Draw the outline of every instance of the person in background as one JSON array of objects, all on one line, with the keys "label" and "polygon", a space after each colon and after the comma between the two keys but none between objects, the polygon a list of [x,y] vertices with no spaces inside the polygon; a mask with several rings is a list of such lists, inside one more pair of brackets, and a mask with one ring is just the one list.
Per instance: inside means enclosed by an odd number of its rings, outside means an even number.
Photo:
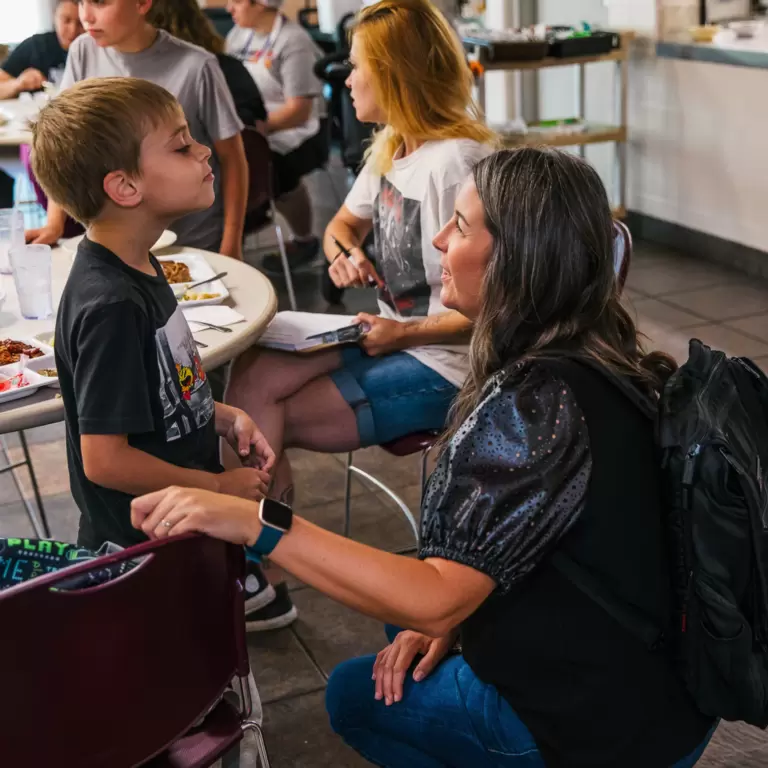
[{"label": "person in background", "polygon": [[[153,0],[79,0],[79,14],[86,33],[76,40],[70,50],[61,87],[65,89],[79,81],[96,77],[139,77],[165,87],[178,99],[187,118],[192,137],[211,151],[211,164],[214,175],[215,202],[212,206],[179,219],[174,225],[179,244],[215,251],[236,258],[242,258],[242,242],[248,183],[248,170],[240,133],[243,128],[220,68],[214,56],[198,47],[177,39],[148,23],[146,19]],[[29,242],[54,244],[62,235],[65,219],[63,210],[54,203],[49,203],[47,224],[42,228],[28,231],[26,235]]]},{"label": "person in background", "polygon": [[253,126],[266,120],[267,114],[262,97],[253,79],[241,61],[225,53],[225,40],[215,29],[198,4],[197,0],[155,0],[147,17],[148,22],[154,26],[181,40],[198,46],[215,55],[217,59],[231,94],[240,120],[247,126]]},{"label": "person in background", "polygon": [[132,522],[152,539],[194,530],[247,546],[250,557],[267,557],[305,583],[349,607],[387,623],[390,644],[378,654],[341,663],[328,680],[326,703],[332,728],[368,761],[384,768],[691,768],[701,755],[715,726],[714,719],[698,711],[668,651],[649,648],[563,574],[553,556],[568,557],[624,603],[663,627],[671,589],[663,530],[662,476],[652,422],[623,387],[656,401],[676,363],[661,352],[646,354],[633,321],[623,304],[614,271],[612,217],[606,192],[596,170],[580,158],[549,148],[499,152],[479,162],[455,199],[455,212],[434,241],[441,254],[442,303],[473,320],[470,376],[457,399],[422,506],[419,559],[388,553],[317,527],[274,501],[252,502],[192,489],[166,489],[133,501]]},{"label": "person in background", "polygon": [[[286,219],[292,231],[293,238],[287,245],[288,257],[292,268],[300,268],[311,263],[318,255],[319,241],[313,234],[311,199],[301,178],[326,164],[328,157],[328,137],[321,127],[321,118],[324,114],[322,84],[313,71],[314,64],[323,56],[305,29],[285,17],[279,10],[282,0],[229,0],[227,7],[236,25],[226,37],[226,51],[242,61],[257,84],[267,108],[268,116],[258,127],[267,138],[272,152],[273,174],[273,192],[278,210]],[[264,257],[263,268],[270,272],[282,274],[282,264],[277,253]]]},{"label": "person in background", "polygon": [[14,99],[21,93],[41,90],[46,81],[58,86],[63,74],[68,51],[72,43],[83,31],[78,14],[78,4],[73,0],[57,0],[54,16],[54,31],[34,35],[18,45],[0,68],[0,99]]},{"label": "person in background", "polygon": [[[380,315],[358,315],[370,328],[359,345],[304,355],[253,348],[234,362],[226,400],[252,414],[280,459],[272,491],[276,498],[292,498],[291,467],[283,450],[289,446],[324,452],[345,452],[362,446],[379,445],[413,432],[443,429],[449,406],[468,373],[467,345],[472,322],[440,303],[440,251],[432,244],[435,236],[453,215],[457,191],[475,163],[491,152],[495,136],[480,119],[472,101],[472,78],[456,35],[439,12],[426,0],[383,0],[361,11],[353,29],[349,85],[359,120],[385,126],[376,134],[365,164],[345,202],[326,229],[324,245],[332,279],[339,287],[377,285]],[[379,256],[375,269],[359,246],[373,229]]]}]

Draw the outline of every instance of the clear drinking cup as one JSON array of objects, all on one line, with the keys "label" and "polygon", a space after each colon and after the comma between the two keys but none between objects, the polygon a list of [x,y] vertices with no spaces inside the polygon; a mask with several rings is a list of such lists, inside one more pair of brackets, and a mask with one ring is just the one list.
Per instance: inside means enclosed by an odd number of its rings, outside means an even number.
[{"label": "clear drinking cup", "polygon": [[47,245],[23,245],[10,248],[10,259],[21,312],[25,319],[44,319],[50,317],[53,313],[52,290],[52,268],[51,247]]},{"label": "clear drinking cup", "polygon": [[0,209],[0,274],[10,274],[12,270],[9,259],[9,252],[12,247],[19,246],[24,244],[24,224],[23,215],[21,211],[17,209]]}]

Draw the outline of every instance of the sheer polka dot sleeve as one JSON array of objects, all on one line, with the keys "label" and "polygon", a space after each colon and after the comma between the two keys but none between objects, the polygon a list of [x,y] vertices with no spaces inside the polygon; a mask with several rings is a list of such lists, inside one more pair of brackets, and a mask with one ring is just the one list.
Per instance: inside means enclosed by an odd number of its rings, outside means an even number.
[{"label": "sheer polka dot sleeve", "polygon": [[490,575],[504,592],[531,571],[574,523],[583,509],[591,470],[588,433],[584,417],[569,387],[543,364],[529,363],[493,379],[486,388],[481,402],[444,451],[429,482],[422,509],[422,558],[436,557],[460,562]]}]

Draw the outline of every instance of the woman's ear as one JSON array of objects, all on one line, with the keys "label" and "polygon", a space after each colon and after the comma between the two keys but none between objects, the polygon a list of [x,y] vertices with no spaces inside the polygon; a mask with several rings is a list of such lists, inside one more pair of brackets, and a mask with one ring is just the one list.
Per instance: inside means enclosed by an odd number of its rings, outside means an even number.
[{"label": "woman's ear", "polygon": [[119,170],[111,172],[104,177],[103,187],[104,191],[109,199],[116,205],[122,208],[135,208],[142,202],[143,196],[139,187],[135,180],[124,171]]}]

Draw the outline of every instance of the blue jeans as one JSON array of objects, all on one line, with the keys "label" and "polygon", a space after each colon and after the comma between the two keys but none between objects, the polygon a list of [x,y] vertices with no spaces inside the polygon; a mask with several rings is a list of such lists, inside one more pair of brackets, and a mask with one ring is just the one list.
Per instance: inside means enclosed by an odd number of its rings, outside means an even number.
[{"label": "blue jeans", "polygon": [[[374,656],[353,659],[338,666],[330,677],[326,694],[326,705],[333,730],[368,761],[383,768],[443,768],[447,766],[471,766],[475,768],[544,768],[544,763],[533,737],[509,704],[494,687],[480,681],[460,655],[447,657],[423,682],[416,683],[407,675],[402,700],[389,707],[374,698],[374,684],[371,678]],[[695,751],[671,768],[690,768],[697,762],[709,740],[709,736]],[[390,641],[399,630],[387,627]]]},{"label": "blue jeans", "polygon": [[458,391],[456,387],[436,372],[405,352],[398,352],[378,357],[369,357],[357,346],[342,349],[343,366],[329,375],[345,400],[355,413],[361,446],[379,445],[415,432],[443,429],[450,406]]}]

